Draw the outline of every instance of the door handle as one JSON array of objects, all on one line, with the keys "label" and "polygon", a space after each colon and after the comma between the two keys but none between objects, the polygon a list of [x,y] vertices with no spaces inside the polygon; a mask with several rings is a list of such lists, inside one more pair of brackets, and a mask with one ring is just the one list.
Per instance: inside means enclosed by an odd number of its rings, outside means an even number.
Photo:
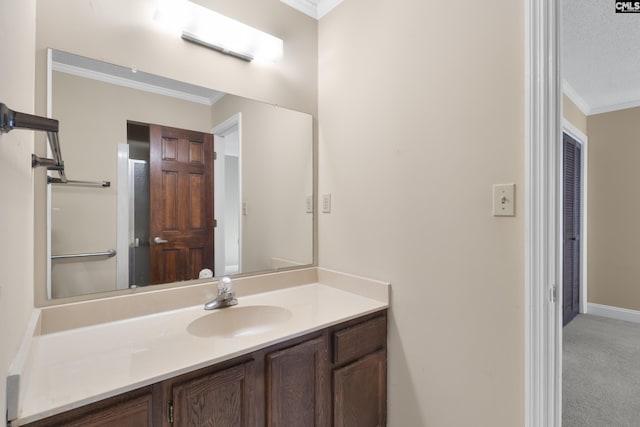
[{"label": "door handle", "polygon": [[161,239],[160,237],[155,237],[154,239],[154,243],[159,244],[163,244],[168,243],[168,240]]}]

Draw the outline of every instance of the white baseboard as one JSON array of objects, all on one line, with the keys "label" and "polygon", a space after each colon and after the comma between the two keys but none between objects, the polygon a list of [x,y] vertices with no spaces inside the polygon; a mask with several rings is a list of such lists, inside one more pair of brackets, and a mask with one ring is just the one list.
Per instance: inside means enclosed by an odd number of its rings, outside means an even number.
[{"label": "white baseboard", "polygon": [[588,303],[587,309],[587,313],[589,314],[621,320],[633,322],[640,323],[640,311],[633,310],[622,308],[598,304],[592,303]]}]

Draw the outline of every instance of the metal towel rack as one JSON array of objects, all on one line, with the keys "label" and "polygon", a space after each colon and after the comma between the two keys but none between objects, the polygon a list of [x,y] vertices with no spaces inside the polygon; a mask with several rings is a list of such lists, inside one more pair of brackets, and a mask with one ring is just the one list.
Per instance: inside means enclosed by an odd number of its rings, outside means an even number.
[{"label": "metal towel rack", "polygon": [[64,163],[62,158],[58,134],[59,128],[59,124],[58,120],[14,111],[10,109],[4,104],[0,102],[0,133],[7,133],[14,129],[23,129],[46,132],[48,137],[50,147],[53,155],[53,159],[42,158],[32,154],[32,167],[45,166],[49,170],[54,170],[58,171],[60,177],[59,179],[63,182],[67,181],[64,170]]},{"label": "metal towel rack", "polygon": [[111,186],[111,181],[91,181],[73,180],[69,180],[63,181],[60,178],[48,177],[48,184],[62,184],[80,186],[100,187],[107,188]]},{"label": "metal towel rack", "polygon": [[52,260],[57,259],[84,258],[91,257],[114,257],[117,253],[115,249],[110,249],[104,252],[88,253],[71,254],[61,255],[52,255],[51,258]]},{"label": "metal towel rack", "polygon": [[14,129],[24,129],[40,131],[45,131],[47,134],[51,151],[53,155],[53,159],[39,157],[32,153],[32,167],[39,167],[43,166],[50,170],[56,170],[59,174],[59,178],[48,177],[48,183],[90,186],[110,187],[111,183],[108,181],[95,182],[91,181],[80,181],[68,180],[65,173],[62,157],[58,133],[59,129],[59,120],[13,111],[4,104],[0,102],[0,133],[6,133]]}]

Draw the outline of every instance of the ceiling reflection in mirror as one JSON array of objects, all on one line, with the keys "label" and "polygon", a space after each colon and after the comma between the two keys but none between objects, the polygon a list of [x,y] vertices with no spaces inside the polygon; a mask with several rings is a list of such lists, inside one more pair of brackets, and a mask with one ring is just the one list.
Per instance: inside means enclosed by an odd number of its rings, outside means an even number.
[{"label": "ceiling reflection in mirror", "polygon": [[215,276],[269,271],[313,264],[312,166],[312,117],[308,114],[290,110],[143,72],[51,49],[50,54],[51,115],[60,121],[60,140],[67,178],[77,184],[49,184],[50,194],[48,296],[58,298],[171,282],[176,283]]}]

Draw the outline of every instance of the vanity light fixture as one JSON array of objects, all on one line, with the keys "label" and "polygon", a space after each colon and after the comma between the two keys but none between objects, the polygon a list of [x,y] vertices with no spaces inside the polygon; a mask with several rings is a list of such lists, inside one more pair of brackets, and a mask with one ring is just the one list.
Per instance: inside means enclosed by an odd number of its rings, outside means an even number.
[{"label": "vanity light fixture", "polygon": [[154,19],[178,31],[183,39],[247,61],[272,62],[283,57],[283,40],[261,31],[187,0],[158,0]]}]

